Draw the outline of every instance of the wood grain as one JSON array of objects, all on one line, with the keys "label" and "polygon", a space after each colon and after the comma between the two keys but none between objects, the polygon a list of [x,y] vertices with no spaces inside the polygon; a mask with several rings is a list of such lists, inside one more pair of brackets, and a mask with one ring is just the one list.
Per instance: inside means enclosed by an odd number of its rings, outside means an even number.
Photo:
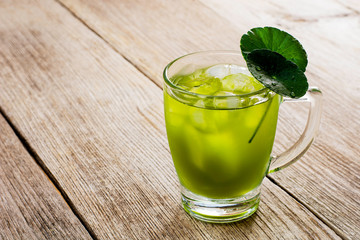
[{"label": "wood grain", "polygon": [[[95,1],[73,0],[60,0],[71,11],[108,42],[119,52],[160,86],[162,81],[161,75],[163,67],[174,58],[189,52],[212,49],[237,49],[240,36],[252,27],[270,25],[279,27],[291,33],[302,42],[309,55],[309,63],[307,74],[310,84],[319,86],[324,93],[324,109],[319,137],[301,161],[281,172],[272,175],[271,177],[326,222],[341,235],[355,239],[360,238],[360,228],[356,227],[360,221],[360,163],[359,159],[360,153],[360,99],[358,77],[360,73],[360,49],[357,45],[360,41],[360,22],[359,5],[353,1],[343,1],[329,0],[315,1],[309,0],[290,3],[286,1],[235,1],[231,0],[219,1],[152,1],[151,4],[141,0],[128,2],[108,1],[104,4]],[[306,108],[295,104],[288,106],[284,104],[279,123],[275,152],[282,151],[295,142],[303,128],[305,122]]]},{"label": "wood grain", "polygon": [[10,120],[36,153],[43,168],[50,172],[53,178],[66,194],[79,214],[84,219],[95,236],[101,239],[282,239],[340,239],[333,231],[309,211],[269,180],[265,180],[263,190],[263,200],[258,211],[253,217],[241,222],[223,225],[208,224],[194,220],[183,211],[180,204],[178,183],[166,142],[163,114],[162,91],[136,68],[117,53],[97,35],[91,31],[60,5],[53,1],[24,1],[19,0],[0,3],[0,86],[3,91],[0,97],[0,105]]},{"label": "wood grain", "polygon": [[30,156],[3,117],[0,116],[0,191],[0,239],[92,239],[89,234],[79,220],[73,213],[62,197],[51,182],[36,163],[34,159]]},{"label": "wood grain", "polygon": [[167,64],[174,59],[185,54],[202,50],[217,49],[221,50],[226,49],[239,50],[239,41],[242,32],[239,32],[232,27],[226,19],[220,17],[213,11],[203,6],[202,2],[189,0],[183,1],[167,1],[157,0],[149,2],[145,0],[123,1],[109,1],[102,3],[95,1],[78,0],[74,1],[70,0],[60,0],[64,5],[84,22],[92,29],[99,34],[115,48],[123,56],[160,86],[162,86],[162,71]]}]

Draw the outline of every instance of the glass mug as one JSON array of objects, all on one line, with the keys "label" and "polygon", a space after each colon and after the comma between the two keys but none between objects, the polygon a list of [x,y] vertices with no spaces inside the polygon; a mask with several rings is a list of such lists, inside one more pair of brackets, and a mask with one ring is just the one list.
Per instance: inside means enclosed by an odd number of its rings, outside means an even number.
[{"label": "glass mug", "polygon": [[[244,71],[247,71],[246,64],[241,53],[236,51],[206,51],[185,55],[169,63],[164,70],[164,101],[166,128],[168,140],[174,164],[181,186],[182,203],[185,210],[192,216],[203,221],[219,223],[233,222],[249,217],[257,210],[260,199],[260,187],[265,176],[269,173],[275,172],[291,164],[300,158],[310,146],[318,130],[320,121],[322,93],[315,87],[310,87],[304,97],[297,99],[284,98],[266,88],[245,94],[226,96],[203,95],[187,91],[172,82],[172,77],[189,74],[198,69],[224,64],[243,66]],[[271,155],[276,129],[279,107],[281,103],[286,101],[311,102],[307,124],[304,131],[298,141],[285,152],[277,156]]]}]

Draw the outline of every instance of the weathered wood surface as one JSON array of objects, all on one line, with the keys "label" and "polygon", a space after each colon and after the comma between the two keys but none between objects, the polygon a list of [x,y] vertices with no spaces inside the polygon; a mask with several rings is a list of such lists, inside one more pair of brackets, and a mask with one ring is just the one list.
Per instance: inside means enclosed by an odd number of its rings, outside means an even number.
[{"label": "weathered wood surface", "polygon": [[[40,164],[51,173],[52,178],[66,195],[93,235],[101,239],[157,239],[162,238],[175,239],[179,238],[210,239],[315,239],[339,239],[338,235],[324,223],[280,188],[266,179],[263,188],[262,202],[258,211],[253,217],[241,222],[223,225],[206,224],[192,219],[181,209],[178,184],[166,142],[161,89],[152,82],[132,65],[96,34],[55,1],[1,1],[0,6],[0,105],[3,111],[36,153]],[[214,23],[223,18],[211,16],[213,12],[201,7],[200,3],[194,2],[192,6],[205,13],[203,23],[213,18]],[[155,58],[162,56],[160,43],[152,54],[156,67],[160,62]],[[129,44],[137,40],[130,37],[118,37]],[[135,2],[127,2],[131,6],[137,6]],[[149,53],[144,53],[144,58],[149,59]],[[155,72],[159,71],[153,66],[149,67]],[[170,10],[173,6],[162,4]],[[200,38],[195,45],[202,43]],[[208,44],[213,43],[207,38]]]},{"label": "weathered wood surface", "polygon": [[[214,0],[192,1],[150,1],[139,0],[131,1],[108,1],[104,3],[95,1],[75,0],[59,0],[71,11],[108,42],[121,54],[160,86],[162,81],[161,75],[163,67],[171,60],[183,54],[195,51],[213,49],[239,49],[238,43],[241,35],[252,27],[269,25],[277,26],[290,32],[302,42],[309,55],[307,74],[311,85],[319,86],[324,91],[324,109],[319,137],[301,161],[283,171],[269,176],[336,230],[340,235],[356,239],[360,238],[360,229],[357,225],[360,221],[360,96],[359,92],[360,60],[360,6],[357,1],[345,1],[329,0],[315,1],[311,0],[290,2],[286,1],[236,1],[230,0],[218,1]],[[296,140],[304,125],[306,112],[304,107],[293,104],[289,106],[284,105],[280,120],[276,144],[278,152],[285,149]]]},{"label": "weathered wood surface", "polygon": [[36,163],[23,146],[20,141],[2,116],[0,116],[0,127],[1,131],[0,138],[0,239],[92,239],[82,224],[69,207],[46,175]]}]

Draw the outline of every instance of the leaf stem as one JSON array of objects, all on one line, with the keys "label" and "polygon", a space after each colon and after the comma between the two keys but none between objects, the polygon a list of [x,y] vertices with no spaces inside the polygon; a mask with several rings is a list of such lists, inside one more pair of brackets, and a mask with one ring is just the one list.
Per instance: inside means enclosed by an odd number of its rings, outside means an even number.
[{"label": "leaf stem", "polygon": [[250,139],[249,139],[248,143],[251,143],[258,131],[268,112],[270,108],[274,97],[273,96],[270,100],[266,110],[265,111],[260,121],[255,130],[255,131]]}]

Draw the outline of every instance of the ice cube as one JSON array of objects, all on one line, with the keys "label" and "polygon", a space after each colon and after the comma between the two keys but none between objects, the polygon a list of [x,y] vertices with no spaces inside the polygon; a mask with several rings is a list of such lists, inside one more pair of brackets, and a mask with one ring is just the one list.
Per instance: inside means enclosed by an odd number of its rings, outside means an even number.
[{"label": "ice cube", "polygon": [[191,74],[187,75],[182,75],[174,76],[172,80],[175,84],[187,90],[190,88],[201,85],[204,81],[204,77],[205,79],[207,77],[204,71],[205,70],[200,69],[198,70],[197,70]]},{"label": "ice cube", "polygon": [[210,111],[205,111],[202,109],[197,108],[193,108],[189,111],[190,115],[191,124],[196,130],[201,132],[204,133],[209,133],[213,132],[217,130],[216,125],[213,119],[213,116],[214,112]]},{"label": "ice cube", "polygon": [[228,97],[219,97],[214,99],[214,103],[215,108],[223,109],[226,108],[226,109],[231,108],[235,108],[239,107],[239,101],[240,101],[238,97],[230,97],[235,95],[236,94],[229,92],[221,91],[216,93],[217,96],[230,96]]},{"label": "ice cube", "polygon": [[193,106],[201,108],[205,108],[210,109],[214,108],[214,106],[213,102],[214,102],[212,97],[204,97],[206,98],[201,98],[194,104],[193,105]]},{"label": "ice cube", "polygon": [[230,92],[238,91],[242,91],[246,84],[247,76],[243,74],[239,73],[235,74],[232,74],[225,77],[222,81],[222,90],[227,91],[232,91]]},{"label": "ice cube", "polygon": [[189,90],[189,91],[200,94],[207,95],[211,95],[215,93],[220,90],[221,86],[222,86],[219,78],[212,77],[208,77],[202,81],[202,84],[194,87]]},{"label": "ice cube", "polygon": [[237,74],[232,74],[225,77],[222,81],[222,89],[226,91],[231,91],[235,93],[249,93],[258,90],[260,90],[263,86],[252,77],[249,76],[242,73],[235,73]]},{"label": "ice cube", "polygon": [[245,67],[240,66],[232,64],[230,64],[228,65],[230,74],[234,74],[241,73],[246,75],[251,76],[251,74],[247,68]]},{"label": "ice cube", "polygon": [[229,64],[218,64],[220,65],[215,65],[207,69],[206,72],[207,74],[217,78],[221,79],[225,77],[230,74],[230,71]]},{"label": "ice cube", "polygon": [[206,104],[205,106],[205,99],[201,99],[197,101],[197,102],[193,105],[201,108],[205,108]]}]

